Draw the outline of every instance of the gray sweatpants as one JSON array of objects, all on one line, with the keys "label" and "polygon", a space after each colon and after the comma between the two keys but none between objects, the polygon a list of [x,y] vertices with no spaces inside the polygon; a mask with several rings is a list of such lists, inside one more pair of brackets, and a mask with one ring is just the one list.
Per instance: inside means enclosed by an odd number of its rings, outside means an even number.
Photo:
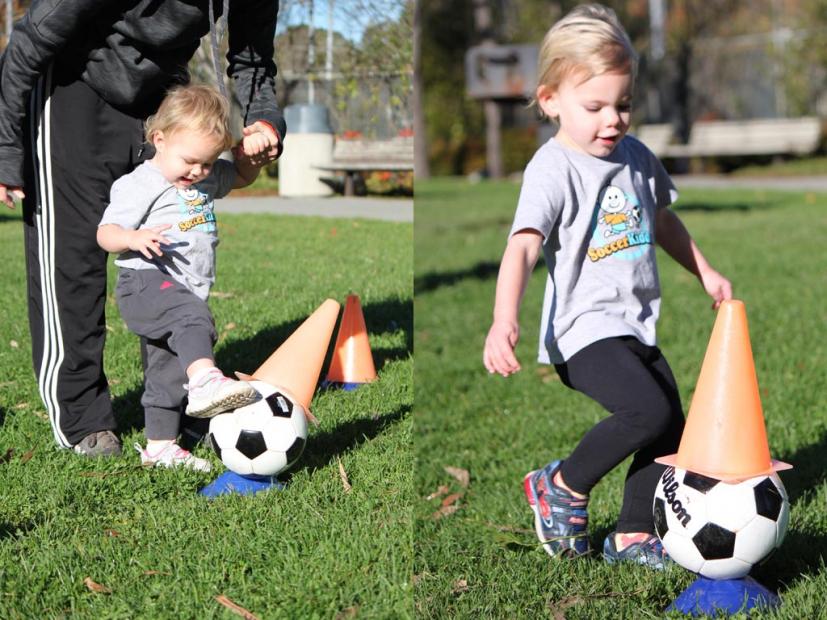
[{"label": "gray sweatpants", "polygon": [[213,359],[213,346],[217,339],[213,318],[207,303],[174,279],[155,269],[137,270],[121,268],[115,292],[120,312],[130,331],[140,336],[144,376],[144,392],[140,400],[145,412],[145,433],[147,440],[175,439],[178,434],[186,393],[183,386],[187,381],[186,369],[193,361],[204,358]]}]

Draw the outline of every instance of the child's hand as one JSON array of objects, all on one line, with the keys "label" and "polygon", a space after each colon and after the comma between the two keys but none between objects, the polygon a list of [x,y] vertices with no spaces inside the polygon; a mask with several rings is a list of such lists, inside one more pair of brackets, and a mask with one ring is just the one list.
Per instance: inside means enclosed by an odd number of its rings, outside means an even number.
[{"label": "child's hand", "polygon": [[268,124],[258,121],[242,129],[243,137],[237,148],[237,152],[247,159],[251,165],[259,167],[263,166],[268,163],[275,160],[278,154],[279,138],[273,129]]},{"label": "child's hand", "polygon": [[489,373],[498,373],[505,377],[520,370],[520,365],[515,356],[513,351],[519,339],[519,327],[515,322],[500,320],[493,323],[486,338],[483,357],[484,364]]},{"label": "child's hand", "polygon": [[128,248],[133,251],[139,252],[148,259],[153,259],[152,253],[161,257],[163,253],[159,244],[170,244],[171,242],[160,233],[170,228],[172,224],[164,224],[157,226],[130,231],[127,238],[128,244]]},{"label": "child's hand", "polygon": [[14,209],[14,199],[22,200],[25,196],[21,188],[19,187],[13,187],[0,184],[0,202],[5,203],[9,209]]},{"label": "child's hand", "polygon": [[706,292],[713,298],[714,302],[711,308],[716,309],[720,306],[722,301],[732,299],[732,286],[729,280],[713,269],[710,268],[701,273],[701,282]]},{"label": "child's hand", "polygon": [[254,132],[243,137],[240,145],[244,155],[248,157],[253,158],[268,150],[270,142],[267,136],[261,132]]}]

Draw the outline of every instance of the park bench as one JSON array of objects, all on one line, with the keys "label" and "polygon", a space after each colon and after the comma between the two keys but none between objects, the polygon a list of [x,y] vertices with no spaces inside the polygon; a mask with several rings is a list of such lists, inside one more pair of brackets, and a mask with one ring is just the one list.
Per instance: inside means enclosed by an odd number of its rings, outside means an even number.
[{"label": "park bench", "polygon": [[820,147],[822,140],[822,122],[817,116],[796,118],[757,119],[730,121],[698,121],[691,126],[688,144],[672,144],[673,138],[671,125],[665,124],[641,125],[636,134],[659,158],[673,158],[772,155],[804,155],[813,153]]},{"label": "park bench", "polygon": [[329,164],[315,166],[319,169],[332,172],[340,172],[344,174],[344,185],[343,192],[345,196],[351,196],[355,194],[356,176],[363,172],[384,171],[392,172],[403,171],[413,171],[413,136],[400,136],[387,140],[349,139],[337,138],[333,150],[332,160]]}]

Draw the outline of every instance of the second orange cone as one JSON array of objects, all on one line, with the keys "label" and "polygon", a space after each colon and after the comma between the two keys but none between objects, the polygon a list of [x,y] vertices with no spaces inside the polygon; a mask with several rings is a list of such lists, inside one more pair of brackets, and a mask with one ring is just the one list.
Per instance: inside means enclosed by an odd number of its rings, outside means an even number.
[{"label": "second orange cone", "polygon": [[657,458],[657,462],[677,467],[724,481],[745,479],[793,467],[789,464],[770,459],[769,449],[749,335],[745,307],[742,301],[730,300],[721,303],[702,366],[677,454]]},{"label": "second orange cone", "polygon": [[334,347],[333,355],[325,384],[331,384],[340,385],[346,389],[353,389],[364,383],[372,382],[377,378],[369,342],[367,330],[358,295],[348,295]]}]

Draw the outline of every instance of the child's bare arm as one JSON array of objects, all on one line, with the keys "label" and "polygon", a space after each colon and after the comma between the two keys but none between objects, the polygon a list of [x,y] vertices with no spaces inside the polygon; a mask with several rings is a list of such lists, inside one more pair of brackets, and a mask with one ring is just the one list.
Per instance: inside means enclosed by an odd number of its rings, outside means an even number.
[{"label": "child's bare arm", "polygon": [[129,250],[139,252],[147,258],[152,258],[152,253],[160,257],[163,253],[160,245],[171,243],[160,233],[170,228],[170,223],[136,230],[125,229],[117,224],[106,224],[99,227],[97,231],[97,241],[100,247],[110,253],[120,253]]},{"label": "child's bare arm", "polygon": [[711,267],[692,238],[682,222],[675,212],[667,208],[662,208],[657,211],[655,223],[655,233],[658,244],[678,263],[699,279],[705,290],[714,299],[713,308],[717,308],[723,300],[732,299],[732,286],[728,279]]},{"label": "child's bare arm", "polygon": [[236,178],[232,189],[244,188],[254,182],[258,175],[262,165],[258,163],[253,163],[253,158],[246,152],[241,142],[233,149],[234,163],[236,170]]},{"label": "child's bare arm", "polygon": [[502,259],[497,282],[493,322],[486,338],[483,356],[484,365],[489,372],[507,376],[520,370],[520,365],[513,352],[519,338],[519,326],[518,319],[520,303],[529,277],[539,256],[542,240],[541,232],[531,229],[526,229],[516,233],[510,238]]}]

